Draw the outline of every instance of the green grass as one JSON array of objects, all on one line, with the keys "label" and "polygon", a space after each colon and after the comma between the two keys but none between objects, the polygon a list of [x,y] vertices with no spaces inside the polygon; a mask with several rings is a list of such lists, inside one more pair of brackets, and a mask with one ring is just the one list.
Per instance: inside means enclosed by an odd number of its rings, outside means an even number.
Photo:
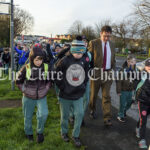
[{"label": "green grass", "polygon": [[22,95],[21,91],[20,91],[16,86],[14,91],[11,90],[11,82],[8,80],[2,80],[4,81],[0,80],[0,100],[17,100],[21,99]]},{"label": "green grass", "polygon": [[[144,60],[148,58],[148,56],[136,55],[135,53],[136,58],[139,59]],[[116,53],[116,56],[125,57],[127,57],[128,54],[124,54]]]},{"label": "green grass", "polygon": [[[56,98],[54,90],[52,89],[49,93],[47,98],[48,102],[49,114],[47,121],[45,125],[44,136],[45,134],[45,141],[41,144],[37,144],[36,141],[36,112],[34,113],[33,120],[34,138],[34,142],[30,142],[25,138],[24,129],[24,120],[22,112],[22,108],[0,108],[0,150],[76,150],[76,149],[72,142],[66,143],[61,139],[60,132],[60,115],[59,106],[57,103],[57,98]],[[3,96],[7,99],[9,99],[11,95],[11,97],[16,99],[20,99],[22,94],[18,91],[7,91],[10,83],[9,81],[4,82],[6,83],[2,82],[2,86],[0,86],[0,94],[2,89],[3,94],[7,94]],[[71,136],[71,132],[72,130],[70,128],[70,138]],[[80,150],[84,150],[83,146]],[[1,85],[1,80],[0,83]]]}]

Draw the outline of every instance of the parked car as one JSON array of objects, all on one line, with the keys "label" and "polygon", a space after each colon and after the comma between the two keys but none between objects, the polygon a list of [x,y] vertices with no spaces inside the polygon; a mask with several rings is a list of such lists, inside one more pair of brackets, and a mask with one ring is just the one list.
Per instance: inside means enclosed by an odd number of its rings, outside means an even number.
[{"label": "parked car", "polygon": [[136,65],[137,69],[141,71],[144,69],[145,65],[145,61],[149,59],[150,59],[150,58],[147,58],[147,59],[141,62],[137,62]]},{"label": "parked car", "polygon": [[147,51],[141,51],[136,53],[139,54],[146,55],[147,53]]}]

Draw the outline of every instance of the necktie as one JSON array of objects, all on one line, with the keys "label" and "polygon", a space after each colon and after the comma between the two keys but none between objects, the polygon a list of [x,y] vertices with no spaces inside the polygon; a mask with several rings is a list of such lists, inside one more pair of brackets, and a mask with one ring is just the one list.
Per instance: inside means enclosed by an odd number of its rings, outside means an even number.
[{"label": "necktie", "polygon": [[108,43],[105,43],[104,48],[103,63],[103,70],[106,70],[106,65],[107,53],[107,49],[106,44]]}]

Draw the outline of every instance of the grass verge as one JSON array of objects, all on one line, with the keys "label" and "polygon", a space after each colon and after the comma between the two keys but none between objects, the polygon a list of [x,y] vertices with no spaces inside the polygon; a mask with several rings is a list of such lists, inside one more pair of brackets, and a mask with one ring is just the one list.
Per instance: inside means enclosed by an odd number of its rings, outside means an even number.
[{"label": "grass verge", "polygon": [[[52,89],[49,93],[47,97],[49,111],[49,115],[46,123],[44,133],[45,137],[45,141],[41,144],[37,144],[36,141],[36,110],[33,117],[34,142],[30,142],[25,138],[24,129],[24,120],[22,112],[22,108],[0,108],[0,150],[76,150],[75,146],[71,142],[67,143],[63,142],[60,135],[60,115],[59,106],[57,103],[57,99],[55,93],[56,92]],[[20,91],[17,90],[13,91],[7,91],[10,87],[10,81],[0,81],[1,86],[0,87],[0,98],[5,99],[12,99],[10,100],[17,99],[21,99],[22,95]],[[80,150],[84,150],[84,147],[81,147]],[[70,138],[71,136],[71,129],[70,131]]]}]

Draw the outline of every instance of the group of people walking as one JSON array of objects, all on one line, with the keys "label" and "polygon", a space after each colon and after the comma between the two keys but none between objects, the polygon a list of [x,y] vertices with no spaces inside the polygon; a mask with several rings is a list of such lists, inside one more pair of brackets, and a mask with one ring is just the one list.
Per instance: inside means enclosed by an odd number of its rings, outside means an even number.
[{"label": "group of people walking", "polygon": [[[60,107],[61,121],[61,137],[65,142],[69,142],[70,138],[68,135],[68,123],[71,117],[74,125],[73,129],[72,138],[75,146],[79,147],[82,145],[80,139],[80,131],[81,125],[85,123],[84,115],[89,104],[90,112],[90,117],[95,120],[97,116],[96,102],[100,88],[102,89],[102,106],[104,125],[108,127],[112,126],[111,105],[111,101],[110,90],[113,80],[106,80],[101,78],[102,74],[107,73],[108,76],[111,76],[112,71],[115,70],[115,48],[111,40],[112,30],[110,26],[104,26],[101,30],[99,39],[90,41],[88,47],[87,45],[81,36],[77,36],[75,40],[72,41],[71,46],[66,45],[66,48],[60,50],[58,45],[57,47],[57,51],[51,53],[51,48],[49,44],[47,47],[46,57],[41,45],[39,44],[35,44],[30,51],[29,56],[28,63],[21,68],[16,84],[23,94],[22,103],[24,118],[24,128],[26,137],[31,141],[33,140],[32,117],[36,105],[37,107],[37,142],[40,143],[44,141],[44,126],[48,116],[47,95],[50,88],[54,85],[59,103]],[[120,106],[117,118],[120,123],[125,122],[126,112],[131,106],[133,93],[135,94],[139,107],[139,121],[136,130],[136,135],[139,139],[139,148],[147,148],[145,138],[147,117],[150,112],[150,105],[149,94],[150,86],[148,76],[150,72],[150,58],[145,63],[145,68],[140,73],[141,75],[139,79],[129,80],[135,72],[138,72],[136,68],[136,59],[133,55],[129,55],[122,68],[119,72],[119,76],[123,71],[123,78],[116,81],[116,91],[120,98]],[[48,55],[50,61],[45,61]],[[145,72],[144,77],[143,76],[143,71]],[[126,79],[124,74],[128,77]],[[19,52],[18,49],[15,50]]]}]

